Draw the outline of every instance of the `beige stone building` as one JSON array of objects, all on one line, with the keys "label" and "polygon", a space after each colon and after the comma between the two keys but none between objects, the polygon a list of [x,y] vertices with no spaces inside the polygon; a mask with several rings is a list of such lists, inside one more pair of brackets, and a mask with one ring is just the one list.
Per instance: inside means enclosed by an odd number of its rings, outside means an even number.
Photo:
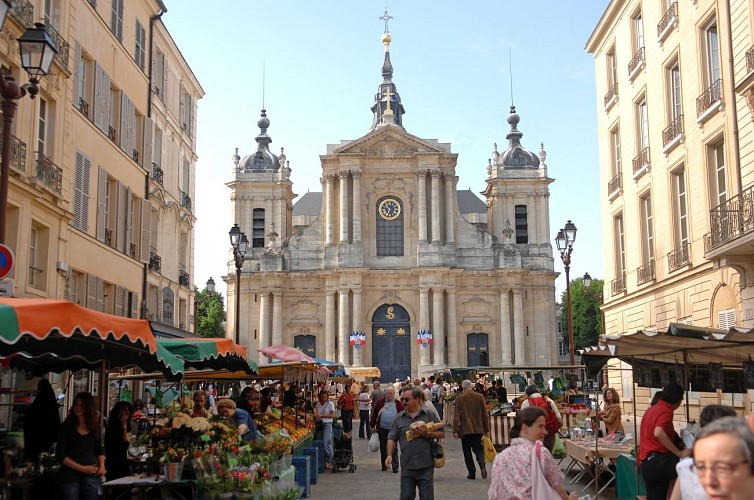
[{"label": "beige stone building", "polygon": [[[585,47],[594,55],[598,106],[602,216],[605,251],[604,315],[607,334],[617,334],[644,329],[666,330],[671,321],[716,328],[754,327],[754,284],[752,243],[754,235],[752,186],[754,182],[751,97],[754,84],[754,22],[751,2],[740,0],[707,0],[647,2],[636,0],[611,0]],[[624,396],[632,390],[624,377]],[[701,396],[692,393],[692,403]]]},{"label": "beige stone building", "polygon": [[[290,165],[281,149],[280,156],[270,152],[269,119],[263,109],[256,150],[242,158],[235,152],[233,177],[229,183],[234,220],[251,241],[241,276],[240,338],[250,349],[279,344],[295,346],[316,357],[337,360],[348,366],[379,366],[385,381],[448,366],[487,365],[547,365],[557,361],[553,262],[548,209],[549,183],[544,151],[535,154],[521,147],[520,116],[511,108],[507,149],[498,153],[496,145],[486,169],[485,203],[469,191],[457,191],[456,161],[451,145],[413,136],[403,124],[404,107],[395,85],[389,50],[390,34],[382,36],[385,50],[381,81],[371,107],[372,124],[365,136],[329,145],[321,158],[323,193],[309,193],[295,204]],[[235,265],[229,261],[227,281],[229,305],[235,302]],[[234,307],[229,307],[228,326],[235,323]],[[351,339],[363,339],[363,346],[352,345]]]}]

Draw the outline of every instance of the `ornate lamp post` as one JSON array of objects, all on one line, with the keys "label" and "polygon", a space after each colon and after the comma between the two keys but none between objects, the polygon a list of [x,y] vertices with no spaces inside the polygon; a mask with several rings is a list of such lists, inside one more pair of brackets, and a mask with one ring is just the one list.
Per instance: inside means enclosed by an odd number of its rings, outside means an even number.
[{"label": "ornate lamp post", "polygon": [[[3,99],[0,105],[3,116],[2,143],[0,174],[0,243],[5,243],[6,221],[9,180],[12,123],[17,109],[17,101],[27,94],[33,99],[39,92],[39,78],[48,73],[53,59],[57,53],[52,40],[45,30],[43,24],[37,23],[34,28],[28,28],[18,40],[21,57],[21,65],[28,74],[29,82],[20,87],[9,70],[0,81],[0,94]],[[0,28],[4,22],[10,6],[8,0],[0,0]]]},{"label": "ornate lamp post", "polygon": [[[194,301],[193,330],[194,335],[198,335],[198,306],[207,300],[208,296],[207,294],[204,298],[200,299],[195,298]],[[206,283],[206,290],[210,293],[214,293],[216,284],[211,276]]]},{"label": "ornate lamp post", "polygon": [[569,361],[570,365],[574,366],[574,351],[573,328],[573,323],[571,303],[570,282],[569,274],[571,261],[572,246],[575,241],[577,229],[570,219],[568,220],[563,229],[559,230],[555,239],[557,247],[561,255],[561,259],[564,265],[566,281],[567,301],[568,327],[569,349]]},{"label": "ornate lamp post", "polygon": [[249,241],[246,235],[239,228],[238,224],[234,224],[229,233],[230,240],[233,251],[234,260],[236,271],[235,309],[235,321],[234,340],[236,344],[240,343],[240,281],[244,260],[249,247]]}]

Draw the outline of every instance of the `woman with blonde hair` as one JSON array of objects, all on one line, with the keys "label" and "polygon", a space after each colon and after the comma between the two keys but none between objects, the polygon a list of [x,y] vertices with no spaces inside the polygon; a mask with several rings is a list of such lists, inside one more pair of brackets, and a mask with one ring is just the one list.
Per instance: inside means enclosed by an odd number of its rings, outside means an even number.
[{"label": "woman with blonde hair", "polygon": [[605,422],[607,433],[608,434],[619,432],[623,434],[624,430],[621,418],[621,409],[620,400],[617,391],[607,386],[603,391],[603,400],[604,404],[603,409],[598,412],[598,415],[601,420]]}]

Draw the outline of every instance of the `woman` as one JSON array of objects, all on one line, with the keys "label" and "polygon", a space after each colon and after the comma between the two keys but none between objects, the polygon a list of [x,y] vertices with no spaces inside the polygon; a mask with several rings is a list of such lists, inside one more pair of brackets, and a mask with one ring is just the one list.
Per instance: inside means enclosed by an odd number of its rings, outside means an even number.
[{"label": "woman", "polygon": [[754,434],[748,427],[743,419],[736,417],[724,417],[713,422],[703,428],[697,436],[693,447],[694,468],[709,498],[723,498],[730,500],[750,499],[754,488]]},{"label": "woman", "polygon": [[260,394],[259,413],[264,414],[267,410],[273,403],[273,401],[270,395],[271,391],[269,387],[264,387],[266,388],[261,389]]},{"label": "woman", "polygon": [[254,398],[256,392],[251,385],[247,386],[241,391],[240,396],[236,402],[237,407],[249,413],[253,419],[254,411],[252,404],[252,401]]},{"label": "woman", "polygon": [[371,401],[369,393],[369,389],[367,385],[363,385],[361,388],[361,392],[358,396],[360,426],[359,427],[359,439],[371,439],[371,429],[369,424],[369,420],[371,405]]},{"label": "woman", "polygon": [[[535,443],[543,441],[547,433],[545,426],[546,414],[542,408],[531,406],[519,411],[516,416],[514,424],[510,431],[511,442],[510,446],[497,455],[494,462],[488,495],[490,500],[532,500],[533,471],[531,469],[532,461],[532,455],[535,451]],[[574,492],[568,495],[563,486],[564,475],[545,446],[539,445],[540,456],[539,460],[547,483],[555,489],[562,499],[569,500],[576,500],[578,495]]]},{"label": "woman", "polygon": [[[404,409],[401,401],[395,398],[395,389],[389,384],[384,393],[384,397],[378,400],[370,418],[370,424],[373,432],[378,432],[379,436],[382,471],[386,471],[385,461],[387,457],[387,441],[388,435],[397,414]],[[395,474],[399,471],[398,452],[398,448],[396,445],[393,450],[392,459],[392,469]]]},{"label": "woman", "polygon": [[239,432],[245,441],[255,441],[257,438],[257,429],[249,412],[237,407],[235,402],[231,399],[227,398],[223,398],[218,401],[216,406],[218,415],[223,418],[231,418],[237,427]]},{"label": "woman", "polygon": [[316,439],[323,441],[325,453],[325,468],[331,471],[333,458],[332,439],[333,419],[335,416],[335,406],[329,399],[329,392],[325,390],[321,390],[318,397],[318,402],[315,408]]},{"label": "woman", "polygon": [[37,385],[37,392],[34,400],[29,407],[24,416],[23,426],[24,430],[24,455],[26,460],[33,462],[38,462],[40,453],[49,451],[57,438],[60,425],[60,415],[54,390],[48,379],[40,379]]},{"label": "woman", "polygon": [[338,398],[337,403],[338,408],[341,412],[341,418],[343,426],[343,432],[350,435],[352,431],[352,421],[355,407],[353,394],[350,392],[351,384],[346,384],[343,391]]},{"label": "woman", "polygon": [[98,418],[94,398],[90,393],[82,392],[76,396],[67,417],[61,426],[59,431],[56,450],[56,458],[61,465],[58,474],[58,478],[61,494],[63,500],[97,500],[101,477],[106,475],[105,459],[98,433]]},{"label": "woman", "polygon": [[605,422],[606,429],[608,434],[619,432],[624,434],[624,429],[621,418],[621,408],[618,393],[613,389],[608,387],[603,390],[603,398],[604,404],[603,409],[598,412],[598,415],[601,420]]},{"label": "woman", "polygon": [[107,480],[109,481],[130,475],[130,469],[128,461],[128,450],[130,443],[128,434],[129,430],[129,424],[133,411],[131,404],[126,401],[120,401],[115,404],[110,412],[105,433],[105,449],[106,453],[105,466],[107,473]]}]

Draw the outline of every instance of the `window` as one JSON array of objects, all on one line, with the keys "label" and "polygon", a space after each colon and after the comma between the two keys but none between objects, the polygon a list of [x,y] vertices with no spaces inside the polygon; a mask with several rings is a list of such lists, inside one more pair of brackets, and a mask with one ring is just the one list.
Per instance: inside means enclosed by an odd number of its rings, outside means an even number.
[{"label": "window", "polygon": [[[404,217],[402,207],[402,203],[397,198],[391,197],[387,197],[377,200],[375,206],[376,228],[376,248],[377,256],[404,256]],[[389,204],[383,214],[381,214],[380,206],[382,202],[387,200]]]},{"label": "window", "polygon": [[612,175],[613,177],[620,176],[621,172],[621,168],[620,134],[619,127],[615,127],[610,133],[610,162]]},{"label": "window", "polygon": [[106,122],[108,131],[108,136],[114,143],[118,144],[118,131],[121,130],[120,125],[122,108],[121,110],[121,90],[111,84],[109,91],[109,99],[110,105],[107,114],[108,117]]},{"label": "window", "polygon": [[75,304],[81,305],[86,299],[86,280],[84,274],[76,270],[72,270],[69,285],[69,295],[68,300]]},{"label": "window", "polygon": [[123,20],[124,0],[112,0],[111,9],[111,23],[110,27],[112,32],[118,40],[118,41],[122,42],[123,26]]},{"label": "window", "polygon": [[652,212],[651,196],[649,193],[641,197],[640,201],[642,242],[642,257],[644,265],[651,263],[654,259],[653,217]]},{"label": "window", "polygon": [[677,248],[684,247],[688,244],[689,240],[688,229],[687,196],[685,177],[685,171],[683,167],[679,170],[673,172],[672,177],[674,199],[675,225],[675,243]]},{"label": "window", "polygon": [[135,61],[139,68],[143,71],[145,68],[145,29],[137,19],[135,30]]},{"label": "window", "polygon": [[625,250],[624,227],[622,213],[614,218],[614,230],[615,262],[615,275],[621,280],[625,272]]},{"label": "window", "polygon": [[153,161],[158,167],[162,165],[162,139],[163,135],[161,129],[155,125],[154,132],[154,152]]},{"label": "window", "polygon": [[607,71],[607,80],[608,88],[610,88],[618,82],[617,74],[617,61],[616,54],[614,46],[606,55]]},{"label": "window", "polygon": [[164,103],[167,90],[165,84],[166,73],[165,68],[165,56],[160,50],[156,50],[154,57],[154,67],[153,71],[154,79],[154,92]]},{"label": "window", "polygon": [[680,73],[680,67],[677,59],[668,69],[669,119],[670,123],[682,116],[681,82]]},{"label": "window", "polygon": [[707,26],[704,31],[705,42],[706,72],[705,77],[707,86],[711,86],[720,79],[721,75],[720,62],[719,41],[716,21],[714,18]]},{"label": "window", "polygon": [[252,248],[263,248],[265,240],[265,209],[255,208],[252,215]]},{"label": "window", "polygon": [[727,201],[727,173],[725,163],[724,143],[720,143],[709,148],[710,160],[710,191],[711,205],[714,207],[722,204]]},{"label": "window", "polygon": [[639,12],[632,18],[633,40],[633,46],[635,54],[644,48],[644,41],[643,22],[641,12]]},{"label": "window", "polygon": [[183,85],[181,85],[179,108],[179,118],[181,122],[181,128],[187,133],[191,133],[192,106],[193,107],[192,99],[190,95]]},{"label": "window", "polygon": [[717,317],[718,315],[717,322],[718,323],[717,328],[720,329],[727,330],[736,326],[736,313],[735,308],[731,308],[717,312]]},{"label": "window", "polygon": [[528,244],[528,232],[527,209],[527,205],[516,205],[515,208],[516,244]]},{"label": "window", "polygon": [[643,97],[637,105],[637,129],[638,134],[637,135],[639,142],[638,147],[640,153],[649,146],[648,118],[646,98]]},{"label": "window", "polygon": [[93,105],[94,81],[94,62],[83,50],[80,44],[76,42],[75,49],[76,65],[75,69],[76,71],[74,83],[74,90],[75,94],[73,103],[76,108],[89,119],[93,121],[93,115],[90,111],[90,106]]},{"label": "window", "polygon": [[39,99],[39,107],[37,137],[37,151],[41,154],[49,156],[52,150],[53,122],[54,111],[48,100],[40,96]]},{"label": "window", "polygon": [[51,26],[56,29],[59,27],[60,11],[59,0],[45,0],[44,5],[44,11],[43,16],[45,25]]},{"label": "window", "polygon": [[28,281],[28,286],[35,289],[45,291],[46,289],[49,233],[49,229],[43,226],[36,221],[32,221],[29,236],[28,264],[29,268]]},{"label": "window", "polygon": [[91,161],[87,156],[77,151],[76,154],[74,180],[74,191],[73,208],[74,216],[72,224],[75,228],[85,232],[88,230],[88,208]]}]

